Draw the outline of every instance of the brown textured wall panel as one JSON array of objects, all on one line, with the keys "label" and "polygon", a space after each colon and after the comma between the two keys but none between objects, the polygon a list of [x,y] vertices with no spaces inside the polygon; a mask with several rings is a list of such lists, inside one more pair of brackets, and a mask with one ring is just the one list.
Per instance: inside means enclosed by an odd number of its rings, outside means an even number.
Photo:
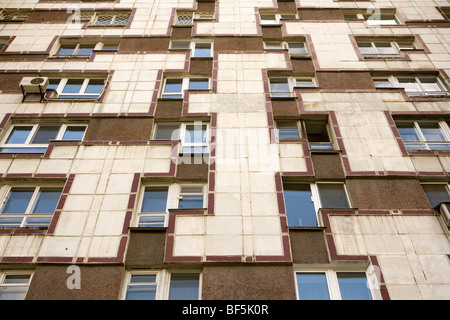
[{"label": "brown textured wall panel", "polygon": [[80,289],[69,289],[67,285],[67,280],[74,273],[67,270],[68,265],[38,265],[35,270],[26,298],[28,300],[116,300],[120,298],[121,286],[124,278],[125,270],[123,266],[93,265],[80,265]]},{"label": "brown textured wall panel", "polygon": [[182,110],[183,100],[179,99],[159,99],[157,105],[155,113],[155,118],[160,119],[173,119],[180,118]]},{"label": "brown textured wall panel", "polygon": [[315,72],[315,68],[313,63],[311,59],[295,59],[295,58],[290,60],[292,67],[294,73],[313,73]]},{"label": "brown textured wall panel", "polygon": [[213,59],[200,59],[192,58],[190,61],[190,68],[189,70],[191,74],[196,75],[205,75],[212,76],[213,63]]},{"label": "brown textured wall panel", "polygon": [[143,118],[121,117],[119,118],[94,118],[90,120],[84,140],[87,141],[143,141],[151,139],[153,123],[153,119],[149,118]]},{"label": "brown textured wall panel", "polygon": [[48,10],[44,11],[38,10],[33,10],[28,17],[26,21],[26,23],[34,23],[51,22],[55,23],[56,22],[66,22],[68,19],[73,13],[73,11],[69,10]]},{"label": "brown textured wall panel", "polygon": [[191,26],[175,27],[175,25],[172,29],[172,33],[171,35],[172,39],[187,39],[191,38],[192,28]]},{"label": "brown textured wall panel", "polygon": [[289,233],[292,253],[293,263],[312,264],[322,264],[329,263],[329,259],[327,247],[325,239],[324,230],[320,229],[290,229]]},{"label": "brown textured wall panel", "polygon": [[281,118],[284,117],[299,116],[300,114],[299,109],[297,104],[297,100],[292,99],[288,100],[284,100],[282,99],[278,100],[276,99],[272,99],[271,104],[272,104],[273,116]]},{"label": "brown textured wall panel", "polygon": [[283,36],[282,27],[280,26],[261,26],[263,39],[264,38],[269,39],[281,39]]},{"label": "brown textured wall panel", "polygon": [[360,209],[429,209],[430,206],[425,194],[418,180],[408,179],[347,179],[346,184],[347,188],[353,207]]},{"label": "brown textured wall panel", "polygon": [[130,233],[130,238],[127,250],[125,265],[133,267],[147,267],[151,265],[162,265],[164,262],[164,255],[166,234],[165,230],[142,231],[138,230],[132,230]]},{"label": "brown textured wall panel", "polygon": [[20,91],[19,85],[23,77],[35,77],[39,76],[38,74],[34,74],[30,73],[29,74],[23,73],[4,73],[0,74],[0,90],[5,91]]},{"label": "brown textured wall panel", "polygon": [[311,156],[313,164],[314,171],[315,173],[315,177],[319,179],[344,179],[345,175],[341,159],[339,154],[312,154]]},{"label": "brown textured wall panel", "polygon": [[294,300],[296,297],[294,274],[292,266],[226,266],[222,267],[206,266],[203,268],[202,289],[202,299],[207,300]]},{"label": "brown textured wall panel", "polygon": [[127,38],[122,38],[118,50],[120,52],[135,52],[158,51],[167,51],[169,47],[170,42],[170,38],[166,37],[149,37],[139,38],[129,37],[131,38],[125,37]]},{"label": "brown textured wall panel", "polygon": [[221,51],[225,50],[230,51],[246,51],[263,50],[264,48],[263,42],[261,38],[251,37],[216,37],[214,40],[214,51]]},{"label": "brown textured wall panel", "polygon": [[300,20],[305,21],[316,21],[337,20],[345,20],[341,10],[340,9],[336,9],[304,8],[299,8],[298,13]]},{"label": "brown textured wall panel", "polygon": [[[181,163],[182,159],[181,158],[178,162],[176,174],[176,178],[182,180],[187,180],[191,181],[196,180],[208,181],[208,158],[204,159],[199,157],[199,159],[195,159],[193,157],[186,159],[189,163]],[[201,161],[203,163],[196,163]]]},{"label": "brown textured wall panel", "polygon": [[328,89],[351,90],[375,90],[375,87],[373,83],[372,78],[369,72],[348,72],[341,71],[337,72],[317,72],[316,75],[318,82],[319,87],[322,89]]},{"label": "brown textured wall panel", "polygon": [[199,1],[201,2],[197,2],[197,11],[202,12],[213,12],[215,11],[215,7],[216,5],[215,1]]}]

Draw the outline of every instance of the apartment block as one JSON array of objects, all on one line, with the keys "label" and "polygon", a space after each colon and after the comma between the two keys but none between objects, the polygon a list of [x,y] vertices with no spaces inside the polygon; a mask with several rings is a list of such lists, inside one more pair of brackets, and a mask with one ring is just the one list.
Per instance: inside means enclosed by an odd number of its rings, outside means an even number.
[{"label": "apartment block", "polygon": [[450,296],[450,9],[448,0],[240,0],[0,0],[0,299],[51,300],[329,300],[447,300]]}]

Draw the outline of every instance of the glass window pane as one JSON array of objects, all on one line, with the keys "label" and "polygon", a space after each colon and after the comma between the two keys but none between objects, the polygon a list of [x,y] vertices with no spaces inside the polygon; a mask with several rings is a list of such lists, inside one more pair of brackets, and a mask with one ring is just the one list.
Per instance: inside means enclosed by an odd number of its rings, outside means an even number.
[{"label": "glass window pane", "polygon": [[27,227],[35,227],[33,228],[42,227],[47,227],[49,226],[52,219],[53,218],[47,217],[35,217],[31,218],[26,218],[24,226]]},{"label": "glass window pane", "polygon": [[290,93],[290,89],[289,87],[288,80],[286,79],[270,79],[270,91],[273,93]]},{"label": "glass window pane", "polygon": [[63,93],[79,93],[83,84],[84,80],[85,79],[69,79],[66,84],[62,92]]},{"label": "glass window pane", "polygon": [[175,141],[179,139],[179,125],[158,125],[155,137],[155,139],[160,140],[173,140]]},{"label": "glass window pane", "polygon": [[171,275],[169,296],[169,300],[197,300],[199,297],[199,274],[195,273],[188,273],[184,274],[180,273],[175,273]]},{"label": "glass window pane", "polygon": [[59,84],[61,81],[61,79],[49,79],[49,84],[47,88],[47,90],[53,89],[51,90],[56,90],[59,85]]},{"label": "glass window pane", "polygon": [[172,41],[171,45],[171,49],[180,50],[188,50],[190,47],[190,41]]},{"label": "glass window pane", "polygon": [[180,199],[179,200],[179,204],[178,208],[183,209],[192,209],[199,208],[197,209],[203,208],[203,195],[182,195]]},{"label": "glass window pane", "polygon": [[16,227],[20,227],[21,224],[23,219],[22,217],[0,217],[0,227],[12,228]]},{"label": "glass window pane", "polygon": [[435,142],[447,141],[438,123],[419,123],[419,126],[424,136],[426,141],[430,142],[434,141]]},{"label": "glass window pane", "polygon": [[450,202],[450,196],[448,192],[448,188],[446,185],[442,184],[423,184],[422,186],[424,190],[430,204],[432,208],[434,208],[442,202]]},{"label": "glass window pane", "polygon": [[6,275],[4,279],[3,284],[28,284],[30,280],[30,275],[26,274],[28,275],[23,274],[25,275]]},{"label": "glass window pane", "polygon": [[0,287],[0,300],[24,300],[27,292],[28,290],[28,286],[18,286],[10,287],[6,286],[4,287]]},{"label": "glass window pane", "polygon": [[318,184],[319,193],[321,202],[321,208],[349,208],[349,205],[346,194],[343,184]]},{"label": "glass window pane", "polygon": [[24,214],[30,202],[32,196],[34,192],[34,188],[12,188],[8,196],[8,198],[3,208],[2,213],[7,214],[11,213],[12,214]]},{"label": "glass window pane", "polygon": [[300,136],[298,127],[296,122],[277,122],[278,135],[280,139],[287,138],[299,138]]},{"label": "glass window pane", "polygon": [[182,79],[167,79],[165,84],[163,98],[182,98]]},{"label": "glass window pane", "polygon": [[90,56],[92,53],[95,47],[95,45],[93,44],[82,44],[84,45],[80,45],[76,53],[76,55],[80,56]]},{"label": "glass window pane", "polygon": [[130,281],[130,283],[155,283],[156,281],[156,275],[132,275]]},{"label": "glass window pane", "polygon": [[32,213],[43,214],[53,214],[55,210],[59,200],[62,190],[61,188],[41,188],[39,192],[37,200]]},{"label": "glass window pane", "polygon": [[414,125],[414,123],[397,123],[396,125],[398,130],[401,137],[404,142],[413,141],[420,141],[418,134]]},{"label": "glass window pane", "polygon": [[190,79],[189,84],[189,90],[209,90],[209,80],[207,79]]},{"label": "glass window pane", "polygon": [[357,273],[338,272],[337,276],[342,300],[370,300],[372,299],[370,291],[367,282],[366,278],[365,273],[361,272]]},{"label": "glass window pane", "polygon": [[289,49],[289,53],[292,54],[306,54],[307,52],[306,48],[304,43],[288,43]]},{"label": "glass window pane", "polygon": [[373,80],[376,88],[393,88],[393,86],[389,79],[375,79]]},{"label": "glass window pane", "polygon": [[362,55],[371,55],[375,54],[375,52],[374,48],[373,48],[371,43],[358,43],[358,47]]},{"label": "glass window pane", "polygon": [[186,128],[184,143],[190,143],[188,144],[195,143],[206,143],[206,139],[207,127],[206,125],[187,125]]},{"label": "glass window pane", "polygon": [[421,91],[415,79],[416,78],[399,78],[398,80],[400,84],[400,86],[404,88],[406,92],[416,92]]},{"label": "glass window pane", "polygon": [[125,300],[155,300],[156,296],[156,292],[157,286],[155,285],[145,285],[135,286],[129,285],[127,291]]},{"label": "glass window pane", "polygon": [[59,51],[58,54],[59,55],[73,55],[74,51],[76,47],[75,45],[63,45],[65,46],[61,46]]},{"label": "glass window pane", "polygon": [[393,55],[397,53],[390,43],[375,43],[375,45],[379,54],[388,55]]},{"label": "glass window pane", "polygon": [[116,15],[113,25],[118,25],[123,26],[127,25],[129,17],[127,14],[125,14],[120,15]]},{"label": "glass window pane", "polygon": [[308,79],[304,78],[305,79],[296,79],[296,87],[301,87],[314,88],[316,86],[312,78]]},{"label": "glass window pane", "polygon": [[168,195],[168,187],[146,187],[144,193],[144,198],[142,204],[141,212],[149,213],[162,212],[166,212],[167,203]]},{"label": "glass window pane", "polygon": [[8,144],[24,144],[26,141],[33,127],[31,126],[17,126],[12,129],[11,133],[6,142]]},{"label": "glass window pane", "polygon": [[276,16],[274,15],[263,15],[259,16],[261,17],[261,24],[275,24],[277,23],[276,18]]},{"label": "glass window pane", "polygon": [[103,79],[90,79],[86,89],[85,92],[87,94],[99,94],[102,92],[104,85],[105,80]]},{"label": "glass window pane", "polygon": [[50,140],[55,139],[60,129],[60,126],[39,126],[38,130],[30,144],[48,144]]},{"label": "glass window pane", "polygon": [[297,282],[299,298],[301,300],[328,300],[330,299],[326,277],[325,273],[297,273]]},{"label": "glass window pane", "polygon": [[196,45],[195,43],[194,57],[211,57],[211,44],[209,43],[197,43]]},{"label": "glass window pane", "polygon": [[443,86],[442,88],[437,79],[438,78],[420,78],[419,80],[423,89],[423,91],[432,92],[437,92],[444,91],[444,90]]},{"label": "glass window pane", "polygon": [[86,128],[86,126],[67,126],[67,127],[62,138],[62,140],[72,140],[81,141],[84,135]]},{"label": "glass window pane", "polygon": [[284,197],[285,203],[288,222],[288,226],[317,226],[317,221],[315,209],[312,199],[312,195],[311,190],[309,184],[297,184],[293,185],[284,185]]},{"label": "glass window pane", "polygon": [[144,216],[140,216],[139,218],[138,227],[149,228],[154,228],[165,227],[165,222],[166,216],[164,215],[148,215]]}]

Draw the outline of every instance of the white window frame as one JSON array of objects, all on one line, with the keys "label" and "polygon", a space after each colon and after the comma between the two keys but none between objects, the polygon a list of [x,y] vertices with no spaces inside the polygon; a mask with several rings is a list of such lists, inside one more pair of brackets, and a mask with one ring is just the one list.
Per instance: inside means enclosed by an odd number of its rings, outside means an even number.
[{"label": "white window frame", "polygon": [[[368,266],[370,267],[365,269],[354,267],[351,269],[345,267],[339,268],[340,267],[335,268],[323,267],[324,268],[311,269],[310,267],[304,268],[298,267],[294,267],[295,271],[294,272],[296,295],[297,300],[300,300],[298,287],[297,274],[304,273],[302,274],[313,273],[320,273],[325,274],[330,300],[342,300],[337,276],[337,273],[346,273],[344,272],[352,273],[356,272],[365,274],[366,279],[372,299],[373,300],[382,300],[381,291],[380,293],[378,280],[375,274],[373,274],[368,270],[374,268],[373,266]],[[369,283],[371,278],[375,283]]]},{"label": "white window frame", "polygon": [[[195,20],[214,20],[215,16],[215,12],[199,11],[193,11],[177,10],[176,14],[176,18],[175,25],[182,26],[189,26],[193,25]],[[182,15],[191,16],[190,19],[180,20],[186,22],[180,23],[179,15],[180,16]]]},{"label": "white window frame", "polygon": [[[319,85],[317,85],[317,81],[315,77],[307,77],[304,76],[300,77],[295,77],[294,82],[295,80],[294,87],[295,88],[315,88]],[[309,80],[312,84],[312,86],[304,86],[300,85],[298,80]]]},{"label": "white window frame", "polygon": [[[387,79],[391,85],[391,89],[392,88],[404,89],[408,96],[413,97],[422,97],[445,96],[450,96],[450,93],[448,87],[444,81],[439,76],[417,75],[402,75],[394,76],[390,76],[378,77],[379,76],[373,78],[374,83],[378,80],[383,80]],[[425,91],[421,85],[420,78],[424,79],[425,78],[436,79],[436,82],[440,88],[441,87],[442,91]],[[417,89],[422,89],[422,91],[407,91],[401,84],[397,78],[414,78]],[[385,86],[378,88],[387,88]]]},{"label": "white window frame", "polygon": [[[203,40],[172,40],[170,46],[170,50],[181,50],[179,51],[186,50],[190,50],[191,52],[191,57],[196,58],[208,58],[213,56],[213,41]],[[195,56],[195,49],[197,44],[209,44],[210,46],[210,55],[207,57],[199,57]],[[174,43],[186,43],[186,47],[174,48]]]},{"label": "white window frame", "polygon": [[[84,127],[86,128],[84,132],[83,136],[80,141],[84,138],[87,128],[87,124],[56,124],[52,123],[32,124],[28,124],[22,123],[24,124],[15,124],[10,126],[7,131],[5,135],[2,139],[0,145],[0,149],[6,148],[17,149],[24,149],[47,148],[49,144],[31,144],[31,142],[34,138],[40,126],[61,126],[54,140],[62,141],[62,139],[68,127],[77,126]],[[30,127],[31,126],[32,128],[26,140],[23,144],[7,144],[6,142],[10,136],[10,135],[16,127]]]},{"label": "white window frame", "polygon": [[321,221],[319,214],[319,212],[322,208],[325,209],[334,209],[332,208],[323,208],[320,198],[319,187],[318,185],[323,184],[338,184],[343,185],[345,194],[346,194],[346,198],[349,205],[349,208],[351,208],[351,204],[350,200],[345,183],[337,182],[326,182],[328,181],[320,182],[310,182],[312,183],[299,181],[300,182],[288,182],[283,184],[286,185],[309,185],[311,192],[311,200],[313,204],[315,211],[317,226],[323,226],[323,221]]},{"label": "white window frame", "polygon": [[[265,50],[288,50],[289,54],[293,57],[309,57],[310,55],[310,51],[306,42],[307,41],[266,41],[265,43],[264,41],[264,46]],[[303,44],[305,48],[306,53],[293,53],[291,52],[289,44]]]},{"label": "white window frame", "polygon": [[[61,188],[61,195],[64,187],[60,184],[34,185],[16,184],[18,185],[5,185],[1,187],[2,197],[0,211],[0,217],[23,218],[19,226],[11,226],[11,228],[20,228],[27,227],[26,222],[28,218],[50,218],[50,224],[55,212],[48,214],[44,214],[32,213],[36,204],[41,188],[45,189],[48,188]],[[5,205],[9,197],[10,193],[14,188],[34,188],[33,194],[27,207],[25,213],[19,214],[2,214]]]},{"label": "white window frame", "polygon": [[[89,22],[89,26],[102,27],[112,27],[110,26],[117,27],[126,27],[130,21],[131,16],[131,12],[105,12],[101,11],[103,12],[96,12],[91,15]],[[109,24],[97,24],[99,17],[103,16],[105,15],[110,15],[112,16],[111,23]],[[123,16],[128,15],[126,24],[114,24],[117,18],[117,16],[122,16],[123,14]]]},{"label": "white window frame", "polygon": [[[280,25],[282,20],[300,19],[298,17],[298,16],[297,12],[259,12],[260,21],[260,25],[266,26],[269,25]],[[263,21],[262,16],[275,16],[275,20],[264,20]],[[291,15],[295,17],[293,18],[285,18],[282,16],[287,16],[285,15]],[[273,21],[271,22],[262,22],[264,21]]]},{"label": "white window frame", "polygon": [[[277,98],[282,97],[280,98],[289,97],[287,98],[295,96],[294,95],[295,80],[291,77],[281,77],[275,76],[269,78],[269,84],[270,96],[274,98]],[[286,79],[287,81],[289,92],[282,92],[272,91],[270,87],[271,85],[271,81],[272,79],[277,80],[284,79],[282,80]]]},{"label": "white window frame", "polygon": [[[194,91],[206,91],[204,92],[211,90],[211,78],[209,77],[187,77],[183,78],[179,77],[171,77],[169,78],[165,78],[163,87],[161,91],[161,98],[164,99],[183,99],[184,97],[184,92],[188,90],[189,90],[189,83],[191,79],[207,79],[208,81],[208,89],[201,90],[197,89]],[[165,91],[167,80],[178,80],[176,79],[181,80],[181,91],[177,92],[165,93]],[[178,97],[173,98],[167,97],[170,96],[178,96],[181,95],[181,98],[176,98]]]},{"label": "white window frame", "polygon": [[[82,43],[80,42],[75,44],[65,43],[60,44],[55,55],[57,57],[87,57],[92,55],[80,55],[76,54],[82,45],[92,45],[94,46],[93,51],[96,50],[101,50],[103,44],[100,42],[86,43]],[[68,55],[60,55],[59,53],[62,47],[63,48],[65,46],[72,46],[75,45],[75,47],[73,50],[72,54]]]},{"label": "white window frame", "polygon": [[160,127],[169,126],[178,126],[177,137],[176,139],[169,140],[172,141],[180,141],[181,129],[181,123],[174,122],[170,122],[164,123],[164,122],[162,123],[155,123],[155,126],[152,138],[154,140],[163,140],[161,139],[157,139],[157,132]]},{"label": "white window frame", "polygon": [[[154,183],[152,184],[144,184],[141,189],[139,195],[139,203],[135,220],[133,224],[136,228],[139,224],[139,218],[143,216],[165,216],[164,228],[168,226],[168,221],[169,209],[178,209],[179,205],[179,201],[181,196],[181,191],[183,187],[202,187],[203,207],[198,209],[202,209],[206,208],[207,204],[207,185],[202,183],[182,184],[175,183],[171,184]],[[145,190],[148,186],[149,188],[156,187],[168,187],[168,193],[166,207],[166,212],[150,213],[142,213],[142,205],[143,203]],[[147,228],[152,229],[152,227],[142,227]]]},{"label": "white window frame", "polygon": [[[25,293],[25,297],[28,291],[34,274],[32,271],[16,270],[10,270],[6,271],[0,272],[0,287],[25,287],[27,288],[27,292]],[[27,284],[4,284],[4,280],[5,280],[7,276],[11,276],[11,275],[15,276],[16,275],[20,276],[25,275],[29,275],[29,280]]]},{"label": "white window frame", "polygon": [[[361,41],[357,42],[358,46],[358,48],[364,58],[396,58],[401,57],[400,47],[399,46],[397,42],[393,41],[387,41],[383,42],[382,40],[378,41]],[[378,49],[377,44],[381,44],[379,43],[389,43],[394,51],[394,53],[390,54],[386,54],[380,53]],[[375,52],[372,54],[364,54],[362,53],[359,44],[370,44],[372,49]]]},{"label": "white window frame", "polygon": [[[279,139],[296,139],[303,138],[302,136],[301,125],[302,127],[301,121],[297,120],[277,120],[276,123],[276,128],[277,138],[279,142]],[[298,132],[298,136],[300,137],[294,138],[280,138],[278,124],[282,124],[280,123],[295,123]]]},{"label": "white window frame", "polygon": [[[442,150],[440,151],[450,150],[450,149],[436,149],[430,148],[430,145],[437,144],[448,144],[450,148],[450,129],[446,122],[447,121],[439,120],[434,121],[432,120],[423,120],[419,121],[411,120],[397,120],[395,122],[396,126],[402,122],[407,123],[413,123],[415,131],[418,136],[420,140],[418,141],[402,141],[403,143],[408,150]],[[443,142],[427,142],[423,133],[420,127],[419,123],[425,123],[423,122],[437,123],[440,128],[442,133],[447,140]],[[423,145],[426,149],[408,149],[408,144],[418,145],[417,144]]]},{"label": "white window frame", "polygon": [[181,273],[184,274],[193,273],[199,275],[199,295],[198,300],[202,300],[202,271],[197,269],[184,269],[186,270],[178,269],[171,270],[165,269],[156,269],[154,270],[131,270],[126,272],[124,284],[122,289],[121,300],[125,300],[127,292],[128,287],[130,283],[132,275],[155,275],[156,277],[155,286],[156,284],[156,289],[155,300],[169,300],[170,288],[171,277],[173,274],[177,274]]},{"label": "white window frame", "polygon": [[[185,123],[181,123],[180,130],[179,138],[180,140],[180,147],[179,152],[183,154],[183,149],[186,147],[195,147],[206,148],[206,152],[202,152],[201,154],[209,154],[210,152],[210,128],[209,123],[200,121],[195,121],[190,123],[186,122]],[[192,126],[193,124],[194,128],[194,129],[198,126],[203,127],[201,126],[206,126],[206,142],[190,143],[185,142],[186,135],[187,131],[186,127],[188,126]],[[198,153],[191,153],[194,154],[200,154]]]},{"label": "white window frame", "polygon": [[[106,78],[51,78],[53,79],[60,80],[58,86],[54,90],[58,96],[53,99],[68,100],[78,100],[76,99],[85,100],[95,100],[102,96],[106,86]],[[83,80],[79,93],[68,93],[64,94],[63,91],[65,87],[69,80],[79,80],[79,79]],[[90,80],[104,80],[102,91],[100,93],[86,94],[85,92],[89,84]],[[64,96],[73,96],[70,98],[64,98]],[[81,98],[76,98],[77,95]],[[85,97],[90,96],[92,97]]]}]

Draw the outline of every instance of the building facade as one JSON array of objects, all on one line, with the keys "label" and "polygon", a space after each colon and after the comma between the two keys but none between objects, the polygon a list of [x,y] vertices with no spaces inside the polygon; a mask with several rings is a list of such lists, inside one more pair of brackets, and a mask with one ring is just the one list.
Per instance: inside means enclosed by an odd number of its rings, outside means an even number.
[{"label": "building facade", "polygon": [[314,299],[434,300],[450,298],[450,192],[450,6],[447,0],[381,0],[371,1],[315,0],[76,0],[0,0],[0,299],[126,299],[281,300]]}]

